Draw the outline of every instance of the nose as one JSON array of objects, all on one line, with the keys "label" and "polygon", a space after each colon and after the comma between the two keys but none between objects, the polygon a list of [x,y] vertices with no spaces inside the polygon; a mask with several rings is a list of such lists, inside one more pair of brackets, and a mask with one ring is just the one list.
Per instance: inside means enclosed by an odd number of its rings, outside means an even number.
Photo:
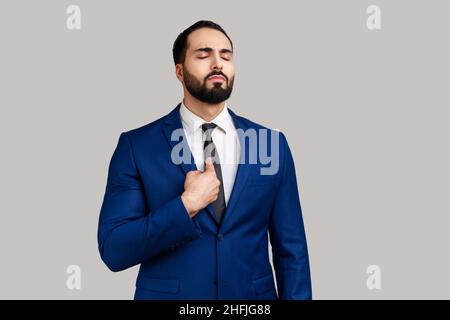
[{"label": "nose", "polygon": [[213,70],[222,70],[223,66],[220,56],[219,52],[218,51],[214,51],[213,59],[212,60],[212,64],[211,66]]}]

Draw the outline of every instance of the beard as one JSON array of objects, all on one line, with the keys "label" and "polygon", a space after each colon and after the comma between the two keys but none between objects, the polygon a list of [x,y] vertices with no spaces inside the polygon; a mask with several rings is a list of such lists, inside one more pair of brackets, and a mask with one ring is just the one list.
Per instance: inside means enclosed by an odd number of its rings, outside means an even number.
[{"label": "beard", "polygon": [[[225,75],[221,72],[214,72],[208,75],[204,78],[203,82],[200,81],[185,68],[184,69],[184,82],[187,90],[192,96],[201,101],[208,104],[215,104],[220,103],[224,101],[230,97],[233,87],[234,80],[234,76],[230,79]],[[225,79],[224,84],[225,82],[226,87],[222,89],[222,82],[213,82],[213,88],[207,88],[207,78],[213,75],[222,75]]]}]

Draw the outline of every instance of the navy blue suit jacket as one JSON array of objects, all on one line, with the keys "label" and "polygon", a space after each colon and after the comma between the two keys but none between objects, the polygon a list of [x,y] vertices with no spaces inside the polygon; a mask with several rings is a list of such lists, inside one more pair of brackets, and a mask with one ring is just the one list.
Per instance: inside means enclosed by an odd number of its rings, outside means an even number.
[{"label": "navy blue suit jacket", "polygon": [[[171,158],[172,148],[180,141],[172,141],[171,135],[174,130],[182,128],[178,104],[169,114],[142,127],[121,133],[109,166],[107,184],[99,219],[98,242],[101,258],[112,271],[120,271],[139,264],[140,268],[136,283],[135,299],[310,299],[312,295],[308,253],[293,158],[285,136],[279,132],[279,169],[275,175],[261,175],[260,170],[264,163],[239,163],[235,183],[222,222],[218,223],[210,204],[191,219],[181,200],[186,172],[197,169],[191,154],[191,163],[174,164]],[[255,130],[260,139],[260,130],[266,128],[237,115],[229,108],[231,115],[237,129]],[[268,239],[271,243],[277,288],[277,293],[269,258]],[[241,156],[248,155],[249,145],[241,142]]]}]

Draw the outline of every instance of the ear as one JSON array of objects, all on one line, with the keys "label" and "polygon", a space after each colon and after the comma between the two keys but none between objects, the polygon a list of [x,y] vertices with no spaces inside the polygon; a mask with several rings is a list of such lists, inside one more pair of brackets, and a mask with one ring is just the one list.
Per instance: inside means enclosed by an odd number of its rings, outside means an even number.
[{"label": "ear", "polygon": [[176,70],[176,76],[181,83],[185,82],[184,81],[183,67],[182,64],[176,64],[175,68],[176,66],[175,72]]}]

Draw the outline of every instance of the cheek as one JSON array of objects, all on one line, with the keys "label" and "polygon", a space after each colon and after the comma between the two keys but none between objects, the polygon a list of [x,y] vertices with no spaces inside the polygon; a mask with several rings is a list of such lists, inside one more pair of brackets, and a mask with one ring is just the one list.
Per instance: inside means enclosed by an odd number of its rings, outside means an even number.
[{"label": "cheek", "polygon": [[198,79],[200,79],[203,81],[204,78],[209,72],[208,66],[204,61],[200,60],[199,61],[192,63],[191,63],[188,65],[187,66],[188,71]]},{"label": "cheek", "polygon": [[234,65],[231,64],[229,65],[224,66],[223,72],[226,74],[229,79],[231,79],[235,74],[235,72]]}]

